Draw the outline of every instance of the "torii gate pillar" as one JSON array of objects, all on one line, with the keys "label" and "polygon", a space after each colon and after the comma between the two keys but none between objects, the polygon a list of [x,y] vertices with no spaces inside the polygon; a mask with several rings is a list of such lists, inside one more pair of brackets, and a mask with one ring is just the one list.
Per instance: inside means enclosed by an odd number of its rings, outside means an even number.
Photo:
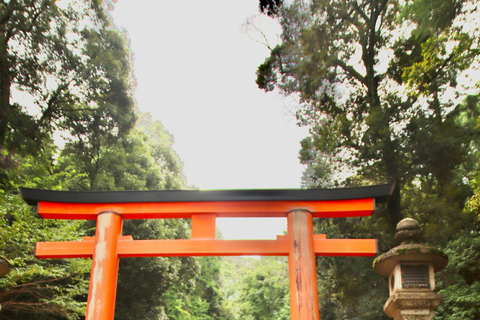
[{"label": "torii gate pillar", "polygon": [[316,265],[314,247],[313,218],[310,212],[303,210],[295,210],[288,213],[287,217],[287,221],[289,240],[289,265],[291,316],[291,320],[319,320],[318,296],[316,270]]},{"label": "torii gate pillar", "polygon": [[97,218],[92,265],[88,297],[87,303],[86,320],[107,319],[114,319],[115,304],[118,272],[119,258],[117,253],[118,241],[122,231],[122,225],[123,219],[121,215],[113,212],[104,212],[99,214]]}]

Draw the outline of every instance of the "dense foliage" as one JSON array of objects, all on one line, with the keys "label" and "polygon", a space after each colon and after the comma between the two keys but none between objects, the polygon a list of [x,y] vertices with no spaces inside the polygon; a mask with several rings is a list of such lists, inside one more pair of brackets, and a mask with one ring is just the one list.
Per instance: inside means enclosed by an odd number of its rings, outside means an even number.
[{"label": "dense foliage", "polygon": [[283,320],[290,319],[290,304],[289,285],[288,262],[287,257],[224,257],[222,261],[223,286],[222,290],[226,309],[230,311],[229,316],[222,319],[241,320]]},{"label": "dense foliage", "polygon": [[[275,12],[282,27],[281,42],[257,69],[257,85],[266,91],[278,90],[281,94],[297,96],[300,103],[296,111],[299,124],[310,128],[310,135],[302,143],[300,158],[307,167],[304,176],[304,186],[308,188],[367,185],[394,181],[396,189],[386,208],[379,207],[372,218],[338,219],[316,221],[316,231],[332,237],[357,237],[378,238],[380,251],[386,251],[394,246],[393,235],[397,222],[404,217],[415,217],[424,227],[426,242],[446,248],[451,257],[450,266],[439,277],[446,300],[438,316],[447,319],[478,319],[475,291],[478,280],[474,275],[478,259],[476,244],[478,240],[478,188],[467,209],[465,204],[478,184],[479,156],[479,129],[476,123],[480,113],[477,78],[470,79],[479,68],[478,3],[471,1],[428,1],[418,0],[405,2],[388,0],[350,1],[313,0],[309,1],[294,1],[276,7]],[[370,262],[362,258],[319,258],[317,262],[321,313],[324,319],[387,319],[380,311],[387,295],[385,281],[372,272]]]},{"label": "dense foliage", "polygon": [[130,54],[125,42],[125,37],[115,30],[108,28],[109,22],[102,8],[94,1],[60,3],[41,0],[43,1],[0,1],[0,114],[2,120],[0,126],[0,183],[8,189],[7,171],[16,166],[16,155],[33,154],[41,149],[45,139],[50,138],[54,131],[68,133],[71,140],[86,145],[85,136],[94,133],[101,136],[106,142],[112,142],[134,125],[133,100],[131,94],[133,84],[130,67]]}]

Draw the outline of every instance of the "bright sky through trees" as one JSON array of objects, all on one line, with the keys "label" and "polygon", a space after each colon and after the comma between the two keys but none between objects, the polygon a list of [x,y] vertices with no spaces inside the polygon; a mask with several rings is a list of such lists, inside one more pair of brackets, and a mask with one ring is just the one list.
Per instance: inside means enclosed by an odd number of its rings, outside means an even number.
[{"label": "bright sky through trees", "polygon": [[[138,83],[135,97],[142,112],[150,111],[176,139],[174,147],[185,164],[185,171],[189,184],[204,189],[299,188],[302,168],[298,161],[299,141],[308,134],[306,129],[298,128],[295,119],[289,112],[289,101],[273,93],[267,94],[257,88],[255,81],[255,70],[269,53],[267,48],[251,39],[241,29],[246,20],[258,13],[258,4],[257,0],[159,1],[146,1],[120,0],[115,5],[115,10],[111,12],[116,25],[127,30],[135,57],[134,67]],[[225,238],[274,236],[281,233],[286,224],[283,218],[275,222],[271,220],[242,227],[232,219],[221,219],[217,222]],[[261,21],[262,28],[271,31],[270,41],[276,41],[275,25],[267,19]],[[244,235],[245,227],[250,233]]]}]

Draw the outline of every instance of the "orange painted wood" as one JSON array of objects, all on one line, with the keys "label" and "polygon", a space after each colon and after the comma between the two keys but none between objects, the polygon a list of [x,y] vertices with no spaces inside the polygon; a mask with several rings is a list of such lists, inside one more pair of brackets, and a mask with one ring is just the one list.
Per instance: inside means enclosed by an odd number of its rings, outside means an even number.
[{"label": "orange painted wood", "polygon": [[37,242],[35,245],[35,249],[34,254],[37,258],[41,259],[56,258],[90,258],[93,256],[95,244],[94,241],[87,241],[82,241],[56,242]]},{"label": "orange painted wood", "polygon": [[[118,239],[121,240],[133,240],[133,237],[130,235],[126,235],[124,236],[119,236]],[[83,241],[95,241],[95,237],[85,236],[83,237]]]},{"label": "orange painted wood", "polygon": [[289,254],[289,265],[291,320],[319,320],[318,295],[314,243],[313,224],[312,213],[305,211],[296,210],[289,213],[287,217]]},{"label": "orange painted wood", "polygon": [[215,239],[216,233],[216,218],[215,214],[200,214],[192,214],[191,221],[191,239]]},{"label": "orange painted wood", "polygon": [[286,252],[288,250],[286,241],[266,240],[159,240],[139,240],[132,242],[124,242],[120,244],[119,253],[119,257],[138,257],[169,256],[230,256],[257,255],[276,256],[287,255]]},{"label": "orange painted wood", "polygon": [[228,201],[206,202],[163,202],[129,203],[65,203],[40,201],[37,208],[38,212],[43,218],[54,219],[80,219],[95,220],[98,213],[105,212],[116,212],[122,215],[124,219],[178,218],[191,218],[193,214],[214,214],[218,217],[286,217],[287,212],[294,210],[306,210],[311,212],[315,218],[363,216],[371,215],[375,207],[375,198],[362,199],[322,201]]},{"label": "orange painted wood", "polygon": [[[113,320],[114,316],[117,281],[119,258],[117,254],[117,249],[122,230],[122,217],[114,213],[105,213],[98,215],[96,229],[95,239],[93,243],[94,246],[92,261],[92,266],[87,303],[86,320]],[[91,243],[93,242],[87,239],[86,243]]]},{"label": "orange painted wood", "polygon": [[315,255],[318,256],[366,256],[372,257],[376,255],[378,251],[377,246],[377,241],[374,239],[323,239],[325,240],[318,239],[314,239]]},{"label": "orange painted wood", "polygon": [[[131,240],[131,236],[119,238],[117,251],[120,257],[132,257],[177,256],[211,256],[220,255],[227,256],[256,255],[285,256],[289,255],[288,236],[279,236],[277,240],[216,240],[212,239],[206,240]],[[314,242],[315,256],[374,256],[377,252],[376,240],[372,239],[326,239],[324,235],[314,235]],[[72,241],[70,242],[40,242],[36,244],[35,256],[40,259],[51,258],[92,258],[94,247],[93,241]]]}]

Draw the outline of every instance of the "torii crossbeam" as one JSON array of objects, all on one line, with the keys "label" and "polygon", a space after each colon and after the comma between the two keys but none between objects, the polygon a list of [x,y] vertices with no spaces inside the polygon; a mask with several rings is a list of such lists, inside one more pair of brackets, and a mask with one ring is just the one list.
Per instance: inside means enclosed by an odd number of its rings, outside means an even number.
[{"label": "torii crossbeam", "polygon": [[[57,242],[41,242],[36,244],[35,255],[39,258],[92,258],[92,265],[86,315],[86,320],[110,320],[114,318],[115,301],[119,258],[124,257],[181,256],[230,256],[253,255],[289,256],[291,320],[318,320],[319,316],[315,256],[373,256],[377,253],[376,239],[327,239],[325,235],[313,235],[313,218],[334,218],[372,215],[376,203],[386,202],[393,191],[393,184],[376,186],[342,189],[300,190],[233,190],[211,191],[185,191],[181,190],[147,191],[69,192],[20,188],[21,195],[28,204],[37,206],[38,213],[45,219],[81,219],[96,220],[96,237],[86,237],[81,241]],[[287,217],[287,235],[278,236],[276,240],[215,240],[215,221],[217,217]],[[122,223],[124,219],[150,219],[155,218],[191,218],[191,239],[165,240],[133,240],[131,236],[122,236]]]}]

